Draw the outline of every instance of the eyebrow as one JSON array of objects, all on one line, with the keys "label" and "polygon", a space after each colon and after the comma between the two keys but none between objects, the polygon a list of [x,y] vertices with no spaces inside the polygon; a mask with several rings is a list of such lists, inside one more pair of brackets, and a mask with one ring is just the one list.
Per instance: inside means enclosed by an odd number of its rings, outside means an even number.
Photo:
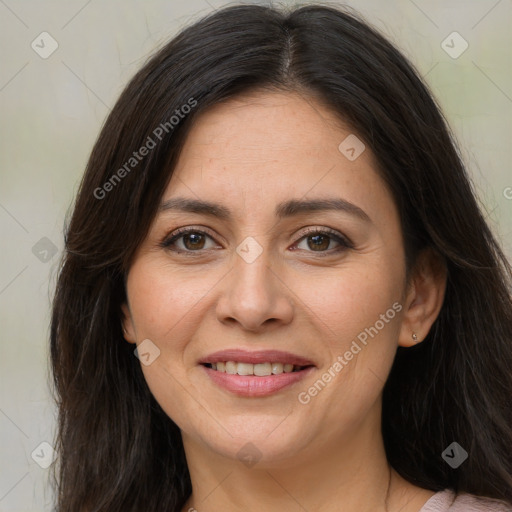
[{"label": "eyebrow", "polygon": [[[285,201],[278,204],[275,209],[275,215],[280,219],[288,218],[299,214],[323,211],[337,211],[347,213],[356,217],[366,222],[371,222],[370,218],[364,210],[352,203],[342,198],[320,198],[322,199],[300,200],[293,199]],[[232,215],[229,209],[218,203],[181,197],[175,197],[162,202],[159,208],[161,212],[172,210],[206,215],[218,218],[222,220],[230,220]]]}]

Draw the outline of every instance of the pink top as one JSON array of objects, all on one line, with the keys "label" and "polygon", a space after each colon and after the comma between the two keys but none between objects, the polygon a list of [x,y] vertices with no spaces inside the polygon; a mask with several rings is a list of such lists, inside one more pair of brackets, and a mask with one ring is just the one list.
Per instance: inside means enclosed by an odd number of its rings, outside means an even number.
[{"label": "pink top", "polygon": [[512,512],[512,506],[500,501],[465,493],[456,496],[453,491],[446,489],[446,490],[438,492],[430,498],[420,510],[419,512]]}]

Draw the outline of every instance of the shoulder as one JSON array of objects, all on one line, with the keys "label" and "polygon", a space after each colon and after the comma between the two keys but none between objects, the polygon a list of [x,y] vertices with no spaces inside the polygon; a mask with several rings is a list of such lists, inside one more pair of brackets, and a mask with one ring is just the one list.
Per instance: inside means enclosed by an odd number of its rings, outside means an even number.
[{"label": "shoulder", "polygon": [[435,494],[426,502],[419,512],[512,512],[512,506],[502,501],[478,496],[471,494],[463,493],[456,495],[453,491],[446,489]]}]

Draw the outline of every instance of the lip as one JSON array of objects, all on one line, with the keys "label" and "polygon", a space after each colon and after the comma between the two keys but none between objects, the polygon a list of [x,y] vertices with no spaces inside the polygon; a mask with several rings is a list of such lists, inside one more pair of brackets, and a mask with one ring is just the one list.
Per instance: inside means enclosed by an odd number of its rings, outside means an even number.
[{"label": "lip", "polygon": [[299,366],[316,366],[315,363],[301,356],[288,352],[276,350],[270,350],[250,351],[238,349],[225,349],[211,354],[200,360],[198,364],[213,363],[231,361],[256,364],[268,362],[272,363],[293,364]]},{"label": "lip", "polygon": [[[199,364],[214,384],[238,396],[251,397],[261,397],[270,395],[296,383],[303,379],[316,369],[316,365],[311,360],[293,353],[275,350],[268,350],[250,351],[238,349],[226,349],[211,354],[200,360]],[[273,363],[291,364],[299,366],[307,367],[298,371],[267,376],[244,376],[216,371],[204,365],[210,363],[226,362],[231,361],[255,364],[268,362]]]},{"label": "lip", "polygon": [[243,376],[236,374],[230,374],[217,371],[205,366],[200,366],[215,384],[236,395],[247,397],[261,397],[273,394],[286,387],[298,382],[314,371],[315,367],[311,366],[299,371],[262,377],[256,376]]}]

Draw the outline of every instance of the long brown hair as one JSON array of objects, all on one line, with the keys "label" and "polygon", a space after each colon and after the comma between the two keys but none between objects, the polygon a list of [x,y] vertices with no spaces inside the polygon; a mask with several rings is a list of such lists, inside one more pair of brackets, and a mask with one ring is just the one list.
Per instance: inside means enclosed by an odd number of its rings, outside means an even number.
[{"label": "long brown hair", "polygon": [[[410,61],[357,14],[348,10],[312,4],[289,11],[254,5],[223,7],[188,27],[157,52],[129,82],[107,119],[94,146],[65,233],[65,252],[59,271],[51,322],[51,362],[59,413],[56,446],[60,456],[54,470],[58,512],[179,511],[192,491],[179,429],[157,403],[148,388],[132,345],[124,342],[121,327],[121,305],[125,300],[125,278],[135,251],[145,237],[192,122],[210,106],[254,89],[297,91],[321,100],[354,130],[375,155],[400,211],[409,271],[421,249],[432,246],[445,260],[449,275],[443,308],[426,339],[412,349],[399,348],[384,390],[382,428],[388,460],[394,469],[413,484],[435,491],[447,488],[512,501],[512,328],[511,267],[487,225],[449,129],[429,91]],[[442,451],[455,440],[470,454],[464,463],[454,470],[441,457]]]}]

